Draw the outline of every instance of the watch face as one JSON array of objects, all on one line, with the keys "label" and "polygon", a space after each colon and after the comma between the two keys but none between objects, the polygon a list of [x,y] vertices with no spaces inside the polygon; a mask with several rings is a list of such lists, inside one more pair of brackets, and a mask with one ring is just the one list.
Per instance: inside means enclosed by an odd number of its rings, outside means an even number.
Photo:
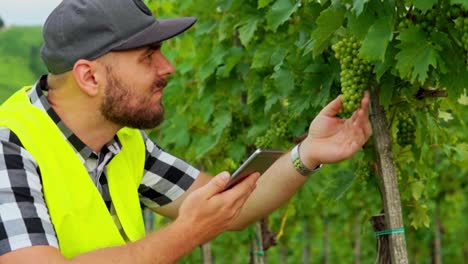
[{"label": "watch face", "polygon": [[152,16],[152,13],[146,5],[142,0],[133,0],[134,2],[141,11],[148,15]]}]

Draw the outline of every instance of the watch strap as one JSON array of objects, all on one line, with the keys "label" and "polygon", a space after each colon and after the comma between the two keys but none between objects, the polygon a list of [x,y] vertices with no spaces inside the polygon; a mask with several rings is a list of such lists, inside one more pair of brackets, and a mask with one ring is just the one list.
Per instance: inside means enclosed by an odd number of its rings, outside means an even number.
[{"label": "watch strap", "polygon": [[321,164],[315,168],[314,169],[310,169],[305,166],[300,157],[299,152],[299,148],[301,143],[299,143],[292,149],[291,154],[291,159],[293,166],[296,170],[297,172],[306,177],[316,172],[317,171],[322,168],[323,164]]}]

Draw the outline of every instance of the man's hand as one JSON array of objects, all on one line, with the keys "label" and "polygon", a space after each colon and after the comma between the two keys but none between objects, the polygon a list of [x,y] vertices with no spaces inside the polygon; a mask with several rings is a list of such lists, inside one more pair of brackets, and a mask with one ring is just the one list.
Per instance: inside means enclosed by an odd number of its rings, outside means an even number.
[{"label": "man's hand", "polygon": [[189,194],[179,209],[179,215],[175,221],[186,227],[194,234],[194,238],[202,244],[212,239],[227,229],[238,216],[247,199],[256,188],[256,182],[260,175],[259,173],[255,173],[247,177],[242,181],[230,189],[225,190],[225,187],[229,180],[230,176],[228,172],[224,172],[219,174],[202,187]]},{"label": "man's hand", "polygon": [[342,107],[341,95],[324,107],[312,122],[310,126],[308,135],[301,145],[300,150],[300,155],[305,165],[314,167],[321,163],[331,163],[340,161],[349,158],[362,148],[372,134],[371,126],[368,118],[369,104],[369,95],[366,91],[364,98],[362,99],[360,108],[355,111],[351,118],[345,119],[339,119],[336,115]]}]

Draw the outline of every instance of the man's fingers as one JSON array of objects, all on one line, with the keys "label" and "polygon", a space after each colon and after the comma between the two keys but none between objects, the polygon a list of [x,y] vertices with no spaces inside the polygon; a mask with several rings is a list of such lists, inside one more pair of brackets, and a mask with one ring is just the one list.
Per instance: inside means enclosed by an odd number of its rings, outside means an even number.
[{"label": "man's fingers", "polygon": [[203,188],[205,188],[204,193],[207,197],[211,197],[218,193],[223,191],[230,178],[230,176],[228,172],[222,172],[209,181]]},{"label": "man's fingers", "polygon": [[326,106],[321,110],[320,114],[332,117],[335,116],[341,110],[342,106],[342,95],[340,95],[332,101]]},{"label": "man's fingers", "polygon": [[370,95],[368,91],[367,90],[364,94],[364,96],[362,100],[361,101],[361,109],[363,109],[366,116],[368,115],[369,109]]},{"label": "man's fingers", "polygon": [[230,189],[225,192],[226,196],[228,196],[228,200],[236,200],[244,198],[246,199],[256,187],[256,182],[260,176],[260,173],[256,172],[248,176]]}]

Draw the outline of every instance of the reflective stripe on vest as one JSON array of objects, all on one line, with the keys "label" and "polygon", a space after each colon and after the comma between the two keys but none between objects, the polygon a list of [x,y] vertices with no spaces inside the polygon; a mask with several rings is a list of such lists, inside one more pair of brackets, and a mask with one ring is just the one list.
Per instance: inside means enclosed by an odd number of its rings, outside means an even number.
[{"label": "reflective stripe on vest", "polygon": [[[7,127],[17,135],[25,148],[29,151],[36,161],[40,169],[45,199],[58,239],[60,250],[65,257],[71,257],[100,248],[121,245],[125,243],[108,210],[101,195],[92,181],[86,169],[70,144],[50,117],[43,111],[31,104],[26,92],[32,87],[25,87],[8,99],[0,108],[0,127]],[[135,241],[145,236],[144,224],[138,194],[138,188],[144,171],[145,151],[145,144],[139,131],[135,129],[123,128],[117,134],[122,146],[121,152],[117,154],[107,166],[108,185],[113,204],[124,231],[130,241]]]}]

